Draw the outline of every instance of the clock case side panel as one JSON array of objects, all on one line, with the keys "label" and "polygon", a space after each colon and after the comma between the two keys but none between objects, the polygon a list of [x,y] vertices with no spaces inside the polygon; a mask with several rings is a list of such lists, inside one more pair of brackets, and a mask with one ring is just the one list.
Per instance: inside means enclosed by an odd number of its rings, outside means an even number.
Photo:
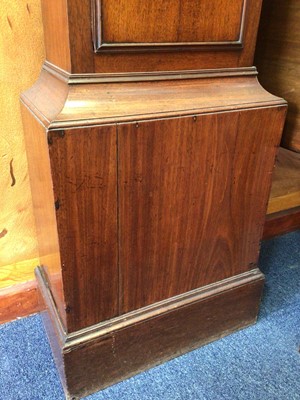
[{"label": "clock case side panel", "polygon": [[61,267],[60,250],[57,229],[55,210],[55,202],[53,192],[51,172],[47,138],[47,129],[38,121],[30,110],[21,101],[21,108],[29,174],[36,229],[38,244],[40,266],[43,266],[47,277],[47,281],[51,289],[51,292],[56,305],[59,317],[65,329],[67,325],[67,322],[64,291]]}]

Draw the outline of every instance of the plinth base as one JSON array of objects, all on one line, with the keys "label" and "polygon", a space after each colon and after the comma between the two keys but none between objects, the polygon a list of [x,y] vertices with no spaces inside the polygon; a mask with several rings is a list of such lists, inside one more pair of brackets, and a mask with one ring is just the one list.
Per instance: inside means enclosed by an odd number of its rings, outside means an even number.
[{"label": "plinth base", "polygon": [[264,279],[260,271],[256,269],[189,292],[100,323],[73,333],[67,334],[59,317],[43,268],[37,268],[36,273],[42,300],[45,304],[47,311],[43,313],[43,319],[65,392],[67,399],[77,399],[116,383],[163,362],[178,356],[249,325],[256,321]]}]

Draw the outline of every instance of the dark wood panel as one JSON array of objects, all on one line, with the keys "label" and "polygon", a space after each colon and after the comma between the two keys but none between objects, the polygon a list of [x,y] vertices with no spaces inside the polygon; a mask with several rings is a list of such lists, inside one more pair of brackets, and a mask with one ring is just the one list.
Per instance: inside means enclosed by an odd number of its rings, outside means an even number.
[{"label": "dark wood panel", "polygon": [[137,45],[167,45],[185,43],[186,45],[194,43],[223,43],[238,42],[241,38],[243,23],[244,0],[238,0],[234,2],[227,0],[206,0],[201,2],[194,0],[187,1],[171,0],[156,0],[149,3],[142,0],[113,0],[108,2],[101,0],[94,1],[96,13],[96,30],[100,35],[100,43],[104,46],[122,45],[126,46]]},{"label": "dark wood panel", "polygon": [[[261,0],[247,0],[246,12],[245,17],[243,48],[221,51],[207,51],[203,52],[185,51],[176,52],[172,51],[164,51],[160,53],[148,53],[144,50],[138,54],[93,54],[92,49],[91,12],[91,0],[73,0],[69,2],[61,0],[52,3],[48,0],[43,0],[43,14],[46,37],[46,50],[48,60],[62,68],[74,73],[111,72],[165,71],[180,70],[188,70],[218,68],[231,68],[249,66],[253,65],[253,55],[261,4]],[[221,22],[216,29],[208,29],[203,34],[203,38],[220,33],[219,25],[229,32],[236,26],[234,22],[239,8],[241,4],[241,0],[229,3],[229,0],[222,0],[211,15],[205,22],[212,21],[216,23],[215,13],[224,15],[229,6],[232,11],[229,15],[229,20],[233,25]],[[193,29],[198,27],[198,22],[194,24],[189,24],[189,20],[204,21],[192,15],[191,8],[182,15],[187,14],[188,18],[183,21],[182,26],[183,32],[188,31],[190,36],[194,34]],[[155,22],[151,26],[147,23],[147,32],[155,32]],[[204,5],[211,7],[217,0],[212,2],[204,1]],[[131,20],[131,15],[129,20],[119,26],[125,28]],[[189,2],[181,2],[183,8],[188,8]],[[165,24],[162,32],[166,30],[166,25],[171,28],[171,24]],[[142,9],[146,3],[141,1]],[[131,2],[126,2],[130,7]]]},{"label": "dark wood panel", "polygon": [[[216,68],[230,68],[252,66],[261,6],[262,0],[247,0],[244,30],[243,41],[243,48],[226,49],[225,51],[217,50],[215,48],[205,51],[202,48],[201,51],[184,51],[184,48],[179,51],[168,51],[162,48],[155,48],[162,51],[157,53],[153,52],[146,52],[144,48],[138,53],[119,54],[115,53],[111,54],[99,53],[95,55],[95,72],[100,73],[137,72],[194,70]],[[235,7],[236,2],[231,2],[231,7]]]},{"label": "dark wood panel", "polygon": [[44,276],[42,269],[37,269],[36,273],[40,289],[47,311],[43,315],[46,329],[67,397],[80,398],[114,383],[127,378],[144,370],[233,332],[255,322],[259,305],[263,283],[263,275],[256,269],[221,282],[196,290],[160,303],[90,327],[82,331],[68,334],[62,331],[57,312]]},{"label": "dark wood panel", "polygon": [[229,334],[234,331],[245,327],[255,322],[261,295],[263,280],[257,281],[217,294],[176,309],[158,316],[110,333],[96,340],[84,343],[76,348],[72,349],[64,354],[64,359],[69,391],[71,395],[80,397],[118,382],[149,368]]},{"label": "dark wood panel", "polygon": [[56,211],[61,253],[62,271],[66,303],[68,327],[69,331],[74,331],[112,317],[118,314],[118,276],[117,253],[117,196],[116,173],[116,129],[114,125],[108,127],[51,132],[51,138],[50,155],[57,212]]},{"label": "dark wood panel", "polygon": [[282,140],[282,145],[288,149],[300,152],[300,84],[299,75],[300,53],[300,4],[299,0],[264,0],[258,38],[257,48],[255,56],[255,62],[258,68],[260,81],[264,87],[272,93],[285,98],[289,104],[286,124]]},{"label": "dark wood panel", "polygon": [[120,267],[123,291],[123,313],[251,269],[257,261],[260,239],[263,227],[276,149],[274,145],[279,139],[284,117],[284,109],[270,109],[225,113],[138,123],[120,126],[118,136],[119,145],[120,257]]},{"label": "dark wood panel", "polygon": [[72,72],[78,72],[85,73],[94,72],[94,60],[93,47],[91,23],[91,0],[73,0],[68,2],[68,12],[69,32],[71,56]]},{"label": "dark wood panel", "polygon": [[39,261],[46,269],[49,281],[59,312],[64,324],[66,324],[65,301],[62,279],[60,252],[54,204],[53,187],[52,183],[46,130],[37,120],[27,108],[22,103],[21,107],[25,141],[31,190],[36,229],[36,234],[38,243]]},{"label": "dark wood panel", "polygon": [[197,70],[215,68],[231,68],[252,66],[261,6],[261,0],[247,0],[245,22],[243,40],[243,48],[226,49],[225,51],[208,48],[206,51],[184,51],[184,48],[179,51],[168,51],[147,53],[144,49],[139,53],[121,54],[115,53],[111,54],[99,53],[95,55],[95,72],[100,73],[125,73],[136,72],[159,71]]}]

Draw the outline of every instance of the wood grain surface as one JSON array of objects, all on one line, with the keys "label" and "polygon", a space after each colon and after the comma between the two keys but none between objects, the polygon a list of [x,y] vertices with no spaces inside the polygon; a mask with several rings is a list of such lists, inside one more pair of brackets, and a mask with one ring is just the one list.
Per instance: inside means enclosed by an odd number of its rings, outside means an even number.
[{"label": "wood grain surface", "polygon": [[93,326],[73,334],[65,334],[61,329],[53,301],[40,270],[37,270],[37,277],[43,298],[47,307],[47,312],[42,314],[62,382],[67,398],[76,399],[103,388],[193,349],[255,322],[263,284],[263,276],[256,268],[255,270],[197,290],[175,298],[164,301],[153,307],[148,307],[104,323]]},{"label": "wood grain surface", "polygon": [[276,149],[275,143],[279,143],[285,112],[284,108],[267,109],[216,114],[138,123],[119,126],[118,131],[120,226],[120,264],[123,312],[130,311],[251,269],[256,265],[259,249],[259,241],[262,233]]},{"label": "wood grain surface", "polygon": [[64,357],[69,390],[72,395],[82,396],[108,386],[182,354],[250,325],[255,322],[262,288],[262,281],[237,288],[232,290],[199,302],[178,309],[170,313],[162,314],[154,319],[122,329],[79,348],[77,350],[66,353]]},{"label": "wood grain surface", "polygon": [[[248,325],[256,320],[264,278],[256,266],[276,151],[279,145],[286,109],[285,101],[266,92],[258,83],[251,67],[262,0],[247,0],[242,27],[240,23],[242,1],[219,0],[220,9],[213,9],[216,0],[201,2],[203,8],[188,8],[188,2],[180,2],[182,8],[176,11],[176,2],[172,1],[172,10],[165,8],[170,0],[147,3],[135,0],[103,2],[111,13],[101,17],[108,40],[143,40],[147,45],[164,39],[156,31],[155,23],[161,24],[163,14],[178,21],[175,27],[167,24],[163,34],[170,40],[228,40],[237,38],[239,29],[243,29],[242,46],[226,48],[208,48],[203,51],[182,47],[175,51],[159,48],[121,54],[118,48],[99,54],[93,52],[92,2],[88,0],[60,0],[44,7],[47,52],[58,66],[46,65],[37,83],[21,97],[27,109],[24,119],[33,197],[42,256],[48,254],[36,272],[42,295],[49,310],[46,325],[60,371],[67,387],[67,396],[79,397],[123,379],[154,365]],[[93,81],[94,74],[107,73],[122,80],[117,83]],[[196,79],[180,79],[180,71],[197,74]],[[138,4],[141,12],[136,20],[133,10]],[[138,72],[147,78],[135,83]],[[157,81],[152,78],[160,71],[164,71]],[[177,73],[177,80],[163,78]],[[146,29],[138,22],[146,20],[148,24]],[[112,4],[123,6],[120,12]],[[225,18],[216,18],[216,11]],[[63,25],[55,29],[57,21]],[[224,68],[218,76],[217,68]],[[160,13],[154,8],[160,4]]]},{"label": "wood grain surface", "polygon": [[284,98],[288,101],[289,105],[286,124],[282,141],[282,145],[288,149],[300,152],[300,85],[299,74],[300,52],[300,2],[297,0],[264,0],[255,59],[255,64],[258,68],[260,81],[266,89],[275,94]]},{"label": "wood grain surface", "polygon": [[102,39],[104,43],[116,44],[119,43],[144,43],[213,42],[238,41],[240,35],[243,5],[244,0],[238,0],[233,3],[229,0],[207,0],[200,2],[194,0],[188,1],[160,0],[156,0],[149,4],[149,3],[139,0],[114,0],[107,2],[99,0],[101,11],[101,20],[97,22],[102,25]]},{"label": "wood grain surface", "polygon": [[69,85],[51,74],[47,71],[43,71],[40,78],[32,88],[22,95],[22,100],[36,115],[48,129],[64,129],[70,127],[83,127],[118,122],[135,121],[143,119],[151,119],[182,115],[248,108],[253,108],[285,104],[283,100],[265,91],[260,85],[255,76],[209,77],[194,79],[145,82],[110,83],[96,84],[82,83]]},{"label": "wood grain surface", "polygon": [[60,248],[59,247],[54,204],[53,186],[51,175],[46,130],[22,104],[21,107],[26,147],[28,167],[30,180],[32,201],[34,210],[36,236],[38,244],[39,265],[44,265],[47,271],[52,292],[56,302],[62,320],[66,325],[66,317],[61,268]]},{"label": "wood grain surface", "polygon": [[[59,269],[61,264],[65,298],[58,302],[66,316],[66,328],[71,332],[134,309],[247,270],[255,267],[274,159],[285,112],[285,102],[265,92],[254,77],[208,78],[179,81],[73,85],[67,90],[64,82],[44,71],[38,83],[23,96],[23,100],[50,129],[48,135],[54,195],[47,195],[48,211],[53,221],[55,203],[59,242],[53,242],[61,259],[52,260]],[[33,129],[43,139],[34,139],[44,150],[33,157],[48,159],[48,147],[44,130],[37,127]],[[42,94],[50,82],[55,89],[49,99],[57,98],[51,107]],[[50,166],[46,165],[45,174],[51,187]],[[59,275],[50,274],[50,282],[59,280]],[[39,146],[33,142],[28,148],[30,152]],[[56,130],[80,125],[80,129]],[[91,128],[87,127],[97,123],[107,125]],[[181,265],[187,265],[185,273],[181,272]],[[35,165],[44,164],[37,158]],[[33,169],[31,176],[39,176]],[[54,232],[46,238],[55,238]]]},{"label": "wood grain surface", "polygon": [[39,301],[38,297],[37,284],[36,279],[30,281],[16,284],[11,287],[4,288],[0,289],[0,324],[1,324],[39,312],[43,306]]},{"label": "wood grain surface", "polygon": [[117,222],[117,200],[116,129],[115,125],[106,127],[52,132],[50,138],[51,144],[49,148],[55,200],[60,249],[61,264],[66,306],[68,331],[74,331],[112,317],[118,313],[118,279]]},{"label": "wood grain surface", "polygon": [[270,214],[285,210],[291,209],[300,206],[300,154],[281,147],[278,153],[274,172],[273,176],[272,185],[268,207],[267,213]]},{"label": "wood grain surface", "polygon": [[293,208],[289,209],[280,211],[272,214],[267,214],[264,227],[263,238],[265,240],[272,238],[276,236],[285,234],[300,229],[300,206]]},{"label": "wood grain surface", "polygon": [[33,258],[35,259],[26,260],[4,266],[1,266],[0,271],[0,289],[6,288],[29,281],[34,280],[34,268],[39,265],[39,258]]},{"label": "wood grain surface", "polygon": [[[246,7],[243,41],[244,46],[238,49],[224,50],[191,51],[184,49],[178,52],[170,51],[148,53],[144,50],[138,54],[93,54],[92,43],[91,17],[92,13],[90,0],[74,0],[70,2],[63,0],[53,2],[43,0],[43,16],[46,35],[46,51],[48,55],[48,60],[56,64],[61,68],[69,70],[71,63],[71,73],[98,72],[125,72],[185,70],[209,68],[242,67],[252,65],[258,24],[261,6],[261,0],[247,0]],[[145,8],[144,2],[139,1],[139,21],[147,21],[137,39],[147,43],[147,40],[160,40],[158,27],[162,18],[155,18],[156,14],[161,17],[163,9],[173,20],[177,14],[179,23],[176,34],[169,32],[173,29],[171,23],[164,25],[164,35],[168,32],[171,40],[188,39],[195,35],[204,40],[212,36],[212,39],[235,38],[240,27],[238,23],[241,18],[241,1],[230,2],[226,0],[222,0],[218,5],[218,9],[212,7],[216,2],[201,2],[202,6],[194,5],[191,9],[189,2],[181,2],[183,8],[177,12],[166,10],[163,1],[153,2],[151,7]],[[127,20],[128,12],[134,10],[137,5],[137,0],[126,1],[126,6],[116,19],[109,14],[104,14],[103,26],[110,30],[108,39],[113,39],[121,26],[129,39],[137,34],[136,25],[142,26],[142,24],[129,23],[137,12],[131,14],[131,19]],[[113,15],[123,3],[109,2],[107,10],[111,10],[110,3],[114,6]],[[209,15],[206,19],[197,17],[202,10],[201,15]],[[171,9],[176,11],[176,5],[173,1]],[[157,12],[157,4],[161,5],[159,14]],[[215,14],[221,16],[220,20],[215,18]],[[143,9],[147,14],[142,16]],[[115,28],[117,21],[119,28]],[[199,24],[202,29],[200,34]]]},{"label": "wood grain surface", "polygon": [[43,17],[44,37],[46,52],[46,59],[66,71],[71,71],[71,56],[69,38],[69,25],[67,5],[67,0],[57,0],[53,1],[45,0],[40,0],[42,8]]},{"label": "wood grain surface", "polygon": [[[23,275],[21,269],[13,270],[17,263],[36,258],[38,254],[27,164],[19,102],[20,93],[32,85],[38,77],[44,57],[43,37],[41,15],[40,0],[2,0],[0,16],[0,147],[0,270],[0,286],[11,285],[11,279],[7,275],[7,268],[11,268],[11,278],[17,282],[26,281],[30,272],[26,268]],[[33,274],[33,263],[31,273]]]}]

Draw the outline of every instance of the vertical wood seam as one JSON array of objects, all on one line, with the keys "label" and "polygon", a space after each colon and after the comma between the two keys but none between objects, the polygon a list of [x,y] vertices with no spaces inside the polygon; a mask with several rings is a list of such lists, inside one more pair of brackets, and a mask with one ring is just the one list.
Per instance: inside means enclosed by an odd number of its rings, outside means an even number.
[{"label": "vertical wood seam", "polygon": [[119,175],[119,133],[118,124],[116,124],[116,181],[117,189],[116,187],[117,215],[117,257],[118,279],[118,315],[121,315],[123,311],[123,305],[122,296],[123,292],[122,277],[120,265],[120,248],[121,244],[120,237],[120,189],[119,184],[120,186]]}]

